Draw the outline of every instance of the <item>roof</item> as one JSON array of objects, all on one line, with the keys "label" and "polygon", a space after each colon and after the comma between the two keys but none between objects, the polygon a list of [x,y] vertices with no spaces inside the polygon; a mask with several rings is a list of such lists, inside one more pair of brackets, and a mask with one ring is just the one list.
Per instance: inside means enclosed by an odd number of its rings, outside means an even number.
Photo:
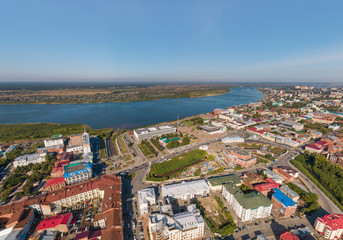
[{"label": "roof", "polygon": [[224,185],[224,186],[227,191],[231,193],[241,206],[245,209],[254,209],[263,206],[269,206],[272,204],[270,200],[265,196],[262,194],[254,192],[251,192],[246,194],[241,191],[238,187],[231,183],[228,183]]},{"label": "roof", "polygon": [[227,175],[214,177],[209,178],[208,181],[209,182],[211,186],[216,186],[225,184],[230,182],[236,184],[240,184],[241,182],[241,180],[237,175],[233,174],[229,174],[231,175]]},{"label": "roof", "polygon": [[67,224],[69,220],[72,216],[72,213],[68,213],[66,214],[58,215],[50,217],[44,218],[40,223],[37,228],[37,231],[43,230],[56,227],[57,226],[63,224]]},{"label": "roof", "polygon": [[183,195],[192,194],[196,194],[202,191],[209,191],[209,186],[205,180],[201,179],[201,180],[192,181],[188,182],[184,182],[173,184],[166,185],[162,187],[162,194],[164,197],[169,196],[173,196],[183,194]]},{"label": "roof", "polygon": [[268,183],[264,183],[258,184],[254,186],[257,191],[262,192],[266,191],[270,191],[275,188],[278,188],[279,186],[280,185],[275,182],[274,183],[270,182],[266,182]]},{"label": "roof", "polygon": [[280,235],[280,240],[300,240],[294,233],[290,232],[285,232]]},{"label": "roof", "polygon": [[290,207],[291,206],[297,205],[297,203],[295,202],[281,191],[282,190],[276,189],[274,189],[275,193],[273,194],[273,198],[274,198],[281,203],[286,207]]},{"label": "roof", "polygon": [[62,177],[58,177],[60,178],[54,178],[48,179],[46,184],[45,187],[47,187],[59,184],[65,183],[65,179]]},{"label": "roof", "polygon": [[342,229],[343,229],[343,214],[329,214],[331,215],[326,215],[322,217],[317,217],[317,220],[329,227],[333,230]]}]

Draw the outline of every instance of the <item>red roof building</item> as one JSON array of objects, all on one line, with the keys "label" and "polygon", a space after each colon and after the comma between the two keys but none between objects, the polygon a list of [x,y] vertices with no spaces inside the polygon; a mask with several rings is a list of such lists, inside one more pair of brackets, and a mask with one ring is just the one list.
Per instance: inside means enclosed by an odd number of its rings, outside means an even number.
[{"label": "red roof building", "polygon": [[326,239],[340,239],[343,233],[343,214],[329,214],[331,215],[326,215],[322,217],[317,217],[316,221],[314,225],[316,230]]},{"label": "red roof building", "polygon": [[285,232],[281,234],[279,240],[300,240],[294,233],[290,232]]},{"label": "red roof building", "polygon": [[270,180],[274,181],[272,182],[268,182],[255,185],[254,187],[256,191],[260,192],[266,196],[270,195],[271,191],[275,188],[278,188],[279,186],[280,185],[276,183],[276,182],[271,179]]},{"label": "red roof building", "polygon": [[54,178],[48,179],[46,184],[45,187],[45,191],[53,191],[61,189],[66,185],[65,183],[65,179],[62,177],[58,177],[60,178]]},{"label": "red roof building", "polygon": [[37,228],[37,232],[41,232],[47,230],[54,230],[62,232],[68,232],[69,226],[71,221],[73,217],[72,213],[68,213],[66,214],[58,215],[50,217],[44,218],[40,223]]}]

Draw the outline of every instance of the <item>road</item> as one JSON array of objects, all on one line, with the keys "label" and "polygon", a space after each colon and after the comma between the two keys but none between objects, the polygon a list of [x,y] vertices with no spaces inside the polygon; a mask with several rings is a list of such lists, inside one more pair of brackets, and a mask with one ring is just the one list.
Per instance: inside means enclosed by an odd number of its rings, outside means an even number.
[{"label": "road", "polygon": [[[310,191],[317,194],[318,196],[318,201],[321,207],[327,212],[331,214],[338,213],[342,213],[342,211],[332,202],[330,198],[329,198],[311,181],[301,172],[298,169],[299,173],[299,176],[306,186]],[[292,150],[280,158],[277,162],[274,163],[270,166],[288,166],[296,169],[296,167],[290,163],[290,160],[294,158],[292,158],[292,154],[299,153],[299,151],[297,150]]]}]

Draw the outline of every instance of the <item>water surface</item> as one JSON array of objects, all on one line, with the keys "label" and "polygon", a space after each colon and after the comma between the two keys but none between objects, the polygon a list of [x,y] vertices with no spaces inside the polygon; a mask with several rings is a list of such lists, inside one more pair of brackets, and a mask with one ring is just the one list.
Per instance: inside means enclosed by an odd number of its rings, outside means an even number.
[{"label": "water surface", "polygon": [[103,128],[107,127],[120,128],[135,128],[171,120],[177,119],[177,113],[182,118],[196,114],[209,112],[216,108],[221,108],[258,101],[264,97],[263,93],[256,90],[256,88],[242,87],[240,88],[232,88],[232,91],[223,95],[197,98],[162,99],[153,101],[135,102],[96,103],[84,104],[28,104],[6,105],[0,105],[0,124],[19,123],[53,122],[56,123],[83,123],[87,124],[93,128]]}]

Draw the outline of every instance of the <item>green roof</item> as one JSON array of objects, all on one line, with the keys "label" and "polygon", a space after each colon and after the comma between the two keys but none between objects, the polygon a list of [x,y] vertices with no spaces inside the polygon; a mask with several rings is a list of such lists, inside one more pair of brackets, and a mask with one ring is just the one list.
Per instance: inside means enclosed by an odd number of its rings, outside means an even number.
[{"label": "green roof", "polygon": [[255,209],[262,206],[268,206],[272,204],[272,202],[265,196],[262,193],[252,192],[245,194],[235,185],[231,183],[228,183],[224,185],[225,189],[232,194],[239,204],[245,209]]},{"label": "green roof", "polygon": [[228,183],[239,184],[241,183],[241,179],[236,175],[235,174],[231,174],[229,175],[213,177],[209,178],[208,181],[211,185],[211,186],[215,186],[222,185]]},{"label": "green roof", "polygon": [[51,137],[52,138],[58,138],[62,137],[62,134],[56,134]]}]

